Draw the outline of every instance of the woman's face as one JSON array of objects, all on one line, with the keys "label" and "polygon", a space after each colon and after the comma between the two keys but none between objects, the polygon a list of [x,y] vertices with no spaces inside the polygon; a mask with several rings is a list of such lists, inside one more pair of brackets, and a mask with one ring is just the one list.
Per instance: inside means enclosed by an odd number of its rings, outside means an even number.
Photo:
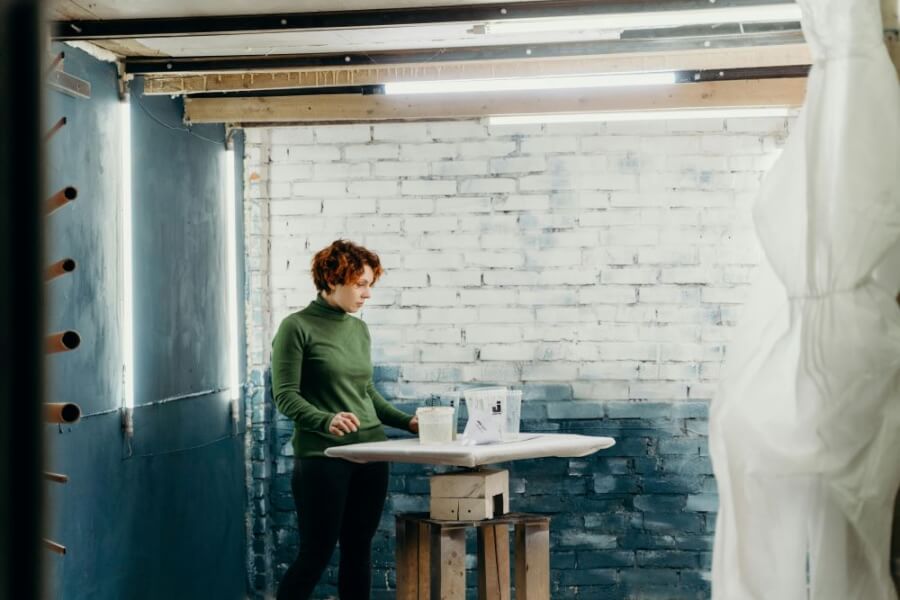
[{"label": "woman's face", "polygon": [[372,269],[369,265],[365,265],[362,275],[353,283],[349,283],[345,285],[339,285],[330,292],[324,294],[324,298],[332,305],[343,310],[348,313],[354,313],[360,310],[371,295],[371,289],[374,283],[374,273]]}]

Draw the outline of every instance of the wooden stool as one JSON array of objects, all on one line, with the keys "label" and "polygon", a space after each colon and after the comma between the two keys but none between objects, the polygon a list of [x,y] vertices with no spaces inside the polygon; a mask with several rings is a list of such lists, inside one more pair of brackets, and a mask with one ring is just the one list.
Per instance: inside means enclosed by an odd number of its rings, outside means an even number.
[{"label": "wooden stool", "polygon": [[476,527],[478,536],[478,556],[479,600],[511,600],[510,583],[509,527],[514,525],[515,545],[515,587],[517,600],[550,600],[549,553],[549,517],[535,514],[511,513],[492,519],[477,521],[446,521],[430,519],[426,513],[409,513],[396,515],[397,600],[466,600],[465,540],[467,527]]}]

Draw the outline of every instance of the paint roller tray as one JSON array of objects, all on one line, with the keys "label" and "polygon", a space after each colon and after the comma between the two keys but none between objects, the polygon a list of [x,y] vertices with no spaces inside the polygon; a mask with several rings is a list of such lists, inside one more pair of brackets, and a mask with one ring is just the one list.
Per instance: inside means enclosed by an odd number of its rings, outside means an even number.
[{"label": "paint roller tray", "polygon": [[324,452],[327,456],[361,463],[379,461],[442,465],[473,468],[478,466],[516,460],[550,457],[582,457],[613,446],[616,441],[612,438],[570,434],[522,433],[514,438],[492,443],[473,445],[462,440],[442,443],[422,444],[417,438],[392,440],[331,447]]}]

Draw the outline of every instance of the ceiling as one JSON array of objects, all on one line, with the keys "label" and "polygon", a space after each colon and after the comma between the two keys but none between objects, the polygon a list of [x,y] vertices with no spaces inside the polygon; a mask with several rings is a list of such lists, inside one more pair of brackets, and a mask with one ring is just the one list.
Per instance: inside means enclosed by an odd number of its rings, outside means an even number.
[{"label": "ceiling", "polygon": [[[253,15],[249,14],[247,2],[234,0],[118,0],[86,1],[60,0],[50,10],[56,40],[87,42],[114,53],[123,63],[126,74],[147,76],[147,93],[183,94],[238,93],[243,97],[306,93],[379,94],[381,84],[393,81],[587,74],[636,70],[677,70],[683,72],[682,80],[704,84],[715,79],[743,80],[805,76],[796,69],[809,64],[798,21],[768,23],[739,22],[654,26],[638,25],[614,29],[580,26],[581,19],[599,15],[646,15],[662,11],[701,11],[762,5],[770,11],[793,3],[789,0],[521,0],[499,4],[495,0],[435,1],[417,0],[258,0],[252,4]],[[556,22],[576,16],[573,28],[522,33],[494,31],[494,23]]]}]

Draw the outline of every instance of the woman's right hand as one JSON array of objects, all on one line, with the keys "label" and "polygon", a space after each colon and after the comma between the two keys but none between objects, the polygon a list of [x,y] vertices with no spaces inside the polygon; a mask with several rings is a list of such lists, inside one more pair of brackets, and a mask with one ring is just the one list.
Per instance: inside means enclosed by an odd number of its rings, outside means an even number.
[{"label": "woman's right hand", "polygon": [[339,436],[342,436],[346,433],[351,433],[358,430],[360,422],[357,416],[350,412],[338,412],[333,418],[329,426],[329,433]]}]

